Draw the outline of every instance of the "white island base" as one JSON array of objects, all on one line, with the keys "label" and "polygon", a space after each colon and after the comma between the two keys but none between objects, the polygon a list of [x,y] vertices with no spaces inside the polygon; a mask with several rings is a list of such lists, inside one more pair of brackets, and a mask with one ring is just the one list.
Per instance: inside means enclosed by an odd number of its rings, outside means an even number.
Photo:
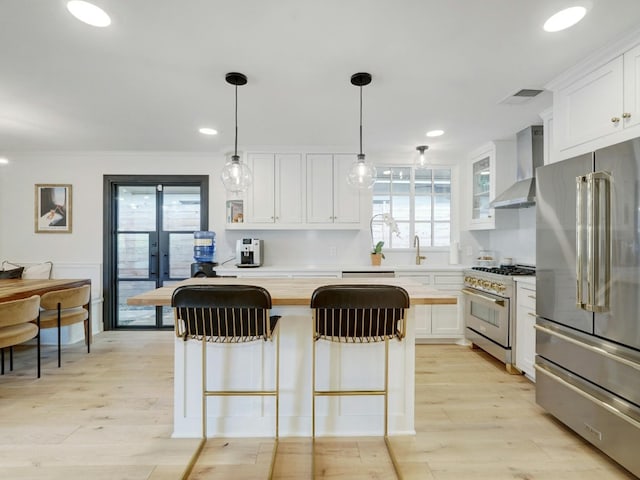
[{"label": "white island base", "polygon": [[[312,324],[311,309],[301,306],[279,306],[272,309],[272,314],[282,316],[279,321],[280,349],[280,436],[311,436],[312,380]],[[207,389],[272,389],[275,384],[275,356],[276,340],[271,341],[229,345],[207,344]],[[320,340],[318,344],[316,378],[318,388],[379,389],[384,386],[384,343],[364,344],[338,344]],[[207,397],[207,431],[209,437],[273,437],[275,433],[275,397]],[[384,397],[316,397],[316,435],[321,436],[381,436],[384,431]],[[408,310],[407,335],[402,341],[390,340],[389,351],[389,435],[414,435],[415,345],[414,308]],[[201,410],[201,341],[175,339],[174,426],[173,438],[193,438],[202,436]]]}]

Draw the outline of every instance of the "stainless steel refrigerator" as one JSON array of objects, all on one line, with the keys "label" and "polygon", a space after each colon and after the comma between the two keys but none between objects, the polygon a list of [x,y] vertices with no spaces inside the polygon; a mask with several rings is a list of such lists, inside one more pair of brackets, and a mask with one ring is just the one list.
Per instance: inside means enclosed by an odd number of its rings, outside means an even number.
[{"label": "stainless steel refrigerator", "polygon": [[537,297],[536,346],[536,399],[538,404],[634,474],[640,477],[640,138],[537,169],[536,256]]}]

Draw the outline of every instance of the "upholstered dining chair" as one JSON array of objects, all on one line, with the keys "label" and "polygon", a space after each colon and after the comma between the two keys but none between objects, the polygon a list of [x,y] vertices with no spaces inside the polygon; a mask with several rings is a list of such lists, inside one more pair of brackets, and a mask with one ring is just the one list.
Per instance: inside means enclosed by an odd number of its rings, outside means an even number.
[{"label": "upholstered dining chair", "polygon": [[2,365],[1,372],[4,376],[5,364],[4,354],[5,348],[9,347],[10,351],[10,370],[13,370],[13,346],[23,343],[37,337],[37,377],[40,378],[40,347],[39,324],[40,296],[34,295],[29,298],[0,302],[0,339],[1,361]]},{"label": "upholstered dining chair", "polygon": [[194,466],[206,442],[207,436],[207,396],[275,396],[275,444],[272,455],[268,478],[272,478],[279,437],[279,335],[276,335],[275,362],[275,388],[266,390],[212,390],[207,387],[207,344],[236,344],[262,340],[271,341],[277,326],[279,316],[269,316],[272,303],[270,293],[262,287],[243,285],[189,285],[176,288],[172,296],[172,307],[174,307],[176,335],[187,341],[193,340],[202,342],[202,439],[182,478],[186,479]]},{"label": "upholstered dining chair", "polygon": [[57,328],[57,341],[58,367],[61,367],[61,327],[71,325],[77,323],[84,322],[85,334],[85,340],[87,347],[87,352],[90,353],[90,346],[92,338],[91,326],[90,305],[91,290],[89,285],[83,285],[83,286],[57,290],[45,293],[41,297],[40,304],[41,308],[40,317],[40,329]]},{"label": "upholstered dining chair", "polygon": [[[388,389],[389,367],[389,340],[393,339],[402,340],[406,333],[406,311],[410,305],[409,295],[402,287],[388,285],[365,284],[319,286],[313,293],[310,306],[313,310],[312,395],[312,444],[315,444],[316,430],[316,396],[384,396],[384,439],[397,476],[402,479],[401,473],[390,443],[388,433]],[[356,390],[352,389],[334,389],[318,390],[316,384],[317,342],[321,340],[340,343],[364,344],[384,342],[384,386],[380,389]],[[315,458],[312,462],[312,473],[315,478]]]}]

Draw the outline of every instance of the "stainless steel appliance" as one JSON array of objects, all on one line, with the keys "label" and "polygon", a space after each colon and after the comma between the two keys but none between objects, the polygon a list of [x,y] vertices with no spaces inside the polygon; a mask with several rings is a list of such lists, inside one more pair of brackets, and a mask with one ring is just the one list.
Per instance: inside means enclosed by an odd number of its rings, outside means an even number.
[{"label": "stainless steel appliance", "polygon": [[236,241],[236,266],[244,268],[258,267],[262,265],[263,261],[263,253],[264,249],[262,240],[254,238],[243,238]]},{"label": "stainless steel appliance", "polygon": [[517,158],[517,162],[516,183],[512,185],[506,190],[498,195],[491,203],[491,207],[496,208],[523,208],[535,205],[535,200],[536,184],[534,175],[536,168],[543,165],[543,139],[544,133],[543,126],[531,126],[522,130],[516,134]]},{"label": "stainless steel appliance", "polygon": [[539,168],[537,172],[537,218],[536,255],[537,266],[536,379],[536,400],[541,406],[633,473],[640,476],[640,342],[640,138]]},{"label": "stainless steel appliance", "polygon": [[467,339],[474,345],[486,351],[506,364],[507,371],[516,373],[517,371],[513,365],[515,358],[513,351],[515,329],[514,325],[515,313],[515,306],[514,295],[515,287],[513,277],[520,275],[535,275],[535,269],[529,266],[515,265],[504,265],[499,267],[475,267],[464,271],[464,286],[462,290],[464,302],[464,314],[466,330],[465,334]]}]

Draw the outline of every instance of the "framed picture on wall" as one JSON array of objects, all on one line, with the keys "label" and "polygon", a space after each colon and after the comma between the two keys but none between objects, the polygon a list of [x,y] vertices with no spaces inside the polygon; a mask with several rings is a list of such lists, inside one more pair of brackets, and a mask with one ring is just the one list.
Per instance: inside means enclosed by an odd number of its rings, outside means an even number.
[{"label": "framed picture on wall", "polygon": [[68,184],[35,184],[35,233],[72,233],[72,185]]}]

